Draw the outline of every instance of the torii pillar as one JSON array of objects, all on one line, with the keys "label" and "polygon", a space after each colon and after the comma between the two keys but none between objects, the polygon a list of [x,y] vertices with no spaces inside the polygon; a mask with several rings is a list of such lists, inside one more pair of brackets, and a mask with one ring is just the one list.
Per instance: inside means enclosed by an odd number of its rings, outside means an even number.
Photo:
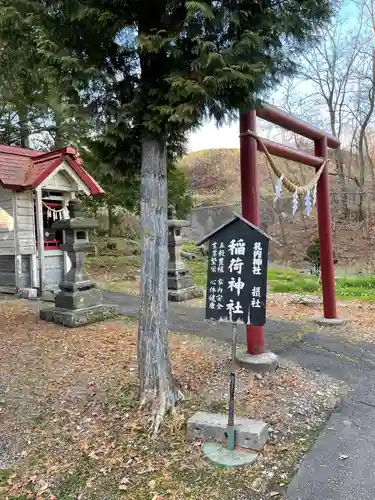
[{"label": "torii pillar", "polygon": [[[315,145],[315,155],[298,150],[263,139],[263,143],[267,144],[268,151],[273,155],[314,167],[318,170],[321,166],[323,161],[328,158],[328,146],[336,150],[340,145],[340,141],[334,136],[318,129],[272,106],[267,106],[258,110],[250,110],[240,114],[240,156],[241,178],[242,213],[244,217],[256,226],[260,226],[260,212],[259,171],[257,167],[257,155],[258,145],[257,140],[245,132],[249,130],[256,133],[256,123],[257,115],[268,121],[314,141]],[[324,325],[340,325],[345,321],[341,318],[337,317],[335,291],[335,284],[333,254],[328,168],[326,166],[318,182],[317,193],[318,228],[319,230],[324,317],[315,319],[317,323]],[[249,357],[263,354],[265,346],[264,341],[264,327],[248,325],[247,330],[247,352]]]},{"label": "torii pillar", "polygon": [[[259,177],[257,165],[257,140],[249,135],[245,135],[248,130],[256,132],[256,110],[252,110],[240,114],[240,156],[242,213],[243,217],[253,224],[259,227],[260,223],[260,206]],[[248,325],[246,333],[248,354],[260,354],[264,353],[264,326],[258,326]]]}]

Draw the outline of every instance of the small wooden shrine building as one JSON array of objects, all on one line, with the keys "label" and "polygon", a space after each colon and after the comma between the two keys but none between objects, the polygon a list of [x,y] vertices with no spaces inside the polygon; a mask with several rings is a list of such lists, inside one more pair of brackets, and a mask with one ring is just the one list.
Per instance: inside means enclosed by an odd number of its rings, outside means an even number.
[{"label": "small wooden shrine building", "polygon": [[40,293],[57,290],[58,286],[64,275],[70,269],[70,262],[66,255],[60,248],[63,238],[62,232],[51,230],[52,223],[57,219],[68,217],[67,203],[79,193],[89,196],[105,194],[101,187],[85,170],[75,148],[69,147],[46,153],[30,149],[6,146],[0,146],[0,292],[14,293],[26,289],[37,289]]}]

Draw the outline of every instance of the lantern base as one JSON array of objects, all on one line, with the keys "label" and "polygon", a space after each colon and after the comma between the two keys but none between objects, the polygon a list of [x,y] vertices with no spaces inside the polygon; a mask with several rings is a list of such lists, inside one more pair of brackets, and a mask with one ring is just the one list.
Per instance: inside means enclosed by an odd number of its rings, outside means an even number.
[{"label": "lantern base", "polygon": [[168,300],[174,302],[182,302],[193,299],[203,297],[203,292],[201,288],[197,286],[190,286],[190,287],[179,289],[168,289]]},{"label": "lantern base", "polygon": [[257,459],[258,455],[257,453],[251,453],[239,450],[230,450],[226,448],[219,444],[213,443],[205,443],[203,447],[203,452],[206,458],[216,465],[220,467],[225,467],[229,468],[240,467],[248,465],[252,463]]},{"label": "lantern base", "polygon": [[89,309],[96,306],[100,306],[103,302],[103,296],[102,291],[94,287],[94,284],[91,289],[86,290],[82,290],[68,291],[64,289],[55,295],[55,305],[57,309],[70,310],[76,310]]},{"label": "lantern base", "polygon": [[73,328],[99,322],[105,321],[114,317],[117,316],[116,307],[104,305],[100,305],[91,307],[74,310],[72,310],[54,307],[40,310],[40,318],[45,321],[52,322],[68,327]]}]

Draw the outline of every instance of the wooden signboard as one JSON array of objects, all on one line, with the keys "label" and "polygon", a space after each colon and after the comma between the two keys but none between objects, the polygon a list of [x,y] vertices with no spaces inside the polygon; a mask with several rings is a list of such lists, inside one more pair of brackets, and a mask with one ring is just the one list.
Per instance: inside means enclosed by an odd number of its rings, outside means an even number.
[{"label": "wooden signboard", "polygon": [[206,305],[206,319],[236,323],[243,323],[251,325],[264,326],[266,319],[267,271],[268,258],[269,236],[258,228],[247,221],[239,215],[235,215],[234,219],[217,229],[201,241],[198,245],[209,241],[207,286]]}]

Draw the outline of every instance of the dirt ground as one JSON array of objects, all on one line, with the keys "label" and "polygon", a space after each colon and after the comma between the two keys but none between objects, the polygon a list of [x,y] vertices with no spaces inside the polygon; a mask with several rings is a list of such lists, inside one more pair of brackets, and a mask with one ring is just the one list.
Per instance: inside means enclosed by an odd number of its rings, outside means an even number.
[{"label": "dirt ground", "polygon": [[230,361],[228,345],[196,337],[170,335],[174,374],[181,385],[186,398],[174,415],[167,418],[158,436],[150,439],[148,415],[139,411],[137,403],[136,324],[122,320],[74,329],[65,329],[38,320],[36,309],[27,302],[3,299],[0,303],[1,338],[0,421],[0,497],[6,499],[132,499],[136,500],[189,499],[250,499],[282,498],[283,493],[301,458],[314,440],[318,431],[334,407],[344,387],[324,375],[307,371],[291,363],[285,364],[275,373],[263,377],[243,371],[239,372],[236,405],[237,414],[264,420],[270,425],[270,439],[254,465],[249,468],[234,470],[214,468],[202,458],[201,444],[187,441],[185,422],[196,410],[226,411],[227,405]]},{"label": "dirt ground", "polygon": [[[325,327],[320,327],[313,323],[314,319],[322,316],[323,307],[318,297],[310,296],[299,296],[287,293],[272,293],[268,295],[267,310],[269,317],[287,321],[297,322],[303,327],[322,331],[326,330],[332,332],[332,329]],[[335,327],[333,331],[335,335],[349,339],[352,343],[361,342],[375,343],[375,302],[355,300],[356,301],[337,301],[337,312],[338,316],[344,319],[345,323],[341,326]],[[308,306],[305,302],[307,298]]]}]

